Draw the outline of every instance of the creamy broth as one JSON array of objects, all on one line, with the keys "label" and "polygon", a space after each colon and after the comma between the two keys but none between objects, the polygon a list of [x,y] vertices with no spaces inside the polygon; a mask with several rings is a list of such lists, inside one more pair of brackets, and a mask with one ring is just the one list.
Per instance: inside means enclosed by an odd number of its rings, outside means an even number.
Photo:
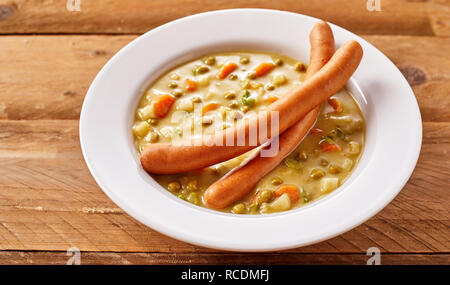
[{"label": "creamy broth", "polygon": [[[138,106],[132,130],[139,153],[149,143],[169,142],[178,139],[188,139],[186,130],[193,130],[196,125],[202,127],[202,134],[208,134],[230,127],[237,122],[263,110],[297,84],[301,84],[305,76],[306,65],[292,58],[272,53],[248,52],[234,52],[209,55],[178,66],[160,77],[145,92]],[[335,190],[348,178],[358,162],[364,145],[365,123],[358,104],[347,90],[342,89],[322,105],[315,126],[296,149],[285,160],[262,179],[247,196],[222,211],[240,214],[255,214],[277,212],[299,207]],[[241,164],[253,151],[233,159],[204,169],[176,175],[152,175],[162,186],[180,198],[200,206],[205,206],[202,197],[204,192],[210,185]],[[300,199],[293,204],[286,205],[283,201],[287,196],[276,197],[276,190],[287,185],[298,190]],[[261,69],[263,65],[270,68],[265,70]]]}]

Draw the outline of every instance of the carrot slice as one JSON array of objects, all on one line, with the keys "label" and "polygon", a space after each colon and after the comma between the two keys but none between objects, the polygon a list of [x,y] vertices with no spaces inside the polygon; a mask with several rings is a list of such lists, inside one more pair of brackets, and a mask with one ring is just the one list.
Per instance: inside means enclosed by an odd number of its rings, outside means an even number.
[{"label": "carrot slice", "polygon": [[204,115],[210,111],[216,110],[219,106],[219,104],[212,102],[213,103],[209,103],[204,106],[202,110],[202,115]]},{"label": "carrot slice", "polygon": [[155,114],[156,116],[160,118],[164,118],[170,110],[171,107],[175,101],[175,97],[172,96],[168,94],[165,94],[155,99],[155,102],[153,103]]},{"label": "carrot slice", "polygon": [[229,63],[228,63],[223,66],[222,67],[217,74],[217,78],[222,79],[226,78],[229,74],[235,70],[238,66],[236,63],[231,62]]},{"label": "carrot slice", "polygon": [[186,90],[189,91],[195,91],[197,88],[197,82],[188,78],[186,80]]},{"label": "carrot slice", "polygon": [[334,98],[330,98],[329,97],[328,102],[333,108],[335,112],[342,112],[342,105],[340,101],[338,99]]},{"label": "carrot slice", "polygon": [[310,134],[317,135],[324,135],[325,133],[324,131],[318,128],[314,128],[310,130]]},{"label": "carrot slice", "polygon": [[278,100],[279,98],[274,96],[273,97],[269,97],[264,100],[265,103],[269,103],[270,104]]},{"label": "carrot slice", "polygon": [[340,146],[334,143],[325,143],[327,142],[320,144],[320,149],[324,152],[340,151],[343,149]]},{"label": "carrot slice", "polygon": [[298,186],[286,184],[281,186],[274,191],[275,197],[279,197],[286,193],[287,193],[290,199],[292,204],[294,204],[298,202],[300,198],[300,194]]},{"label": "carrot slice", "polygon": [[263,62],[255,68],[255,72],[257,77],[263,76],[272,71],[275,67],[275,66],[273,63]]}]

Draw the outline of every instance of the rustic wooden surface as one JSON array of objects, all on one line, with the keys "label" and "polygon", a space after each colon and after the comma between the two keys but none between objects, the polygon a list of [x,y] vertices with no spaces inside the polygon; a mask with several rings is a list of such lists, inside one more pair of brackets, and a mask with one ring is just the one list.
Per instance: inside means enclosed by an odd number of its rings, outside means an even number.
[{"label": "rustic wooden surface", "polygon": [[[450,264],[449,196],[450,178],[450,0],[415,1],[411,0],[381,0],[382,12],[367,12],[365,0],[334,1],[330,0],[288,1],[251,0],[217,1],[180,0],[149,1],[127,0],[81,0],[81,12],[67,12],[65,0],[0,0],[0,264],[65,264],[68,258],[65,251],[72,246],[81,249],[81,264],[366,264],[366,250],[374,246],[381,249],[381,264]],[[260,254],[228,253],[202,248],[171,239],[147,228],[126,214],[104,195],[91,176],[82,157],[78,137],[78,119],[84,95],[97,72],[114,53],[141,33],[176,18],[205,11],[237,7],[257,7],[281,9],[319,17],[358,33],[385,53],[402,71],[412,86],[420,106],[423,119],[423,147],[418,164],[409,182],[393,202],[368,222],[340,236],[314,245],[282,252]]]}]

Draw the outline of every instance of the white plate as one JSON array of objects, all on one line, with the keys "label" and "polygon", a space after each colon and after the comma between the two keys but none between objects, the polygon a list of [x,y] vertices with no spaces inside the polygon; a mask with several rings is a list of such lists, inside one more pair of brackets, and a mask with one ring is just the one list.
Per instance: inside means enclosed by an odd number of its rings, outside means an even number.
[{"label": "white plate", "polygon": [[348,40],[356,40],[363,46],[364,54],[361,64],[348,85],[362,108],[367,124],[365,149],[360,162],[351,177],[338,189],[331,194],[305,207],[283,213],[257,216],[226,214],[198,207],[183,201],[162,188],[141,168],[130,131],[137,103],[147,85],[165,71],[181,63],[211,52],[238,50],[257,50],[277,52],[308,62],[309,56],[309,33],[313,25],[318,19],[293,13],[259,9],[237,9],[204,13],[180,19],[161,26],[139,37],[116,54],[102,69],[93,82],[84,101],[80,121],[80,137],[83,153],[88,166],[97,183],[114,202],[136,219],[148,226],[168,236],[194,244],[212,248],[237,251],[264,251],[285,249],[306,245],[324,240],[345,232],[369,219],[389,203],[403,187],[412,173],[419,155],[422,137],[421,117],[415,97],[407,82],[391,61],[373,46],[358,36],[332,24],[337,46]]}]

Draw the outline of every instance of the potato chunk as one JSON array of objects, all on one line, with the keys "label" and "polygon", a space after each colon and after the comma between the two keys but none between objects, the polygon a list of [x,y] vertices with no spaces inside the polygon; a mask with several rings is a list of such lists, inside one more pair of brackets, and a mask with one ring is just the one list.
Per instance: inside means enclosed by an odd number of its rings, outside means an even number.
[{"label": "potato chunk", "polygon": [[133,127],[132,128],[133,133],[135,136],[142,137],[146,136],[146,135],[150,129],[150,127],[148,123],[144,121],[140,121],[140,122],[135,123]]},{"label": "potato chunk", "polygon": [[269,204],[266,203],[262,205],[261,209],[261,213],[270,213],[283,211],[287,210],[291,208],[291,201],[287,193],[285,193],[271,203]]},{"label": "potato chunk", "polygon": [[336,189],[339,185],[339,178],[329,177],[325,178],[324,177],[321,181],[321,185],[320,186],[321,192],[327,193],[332,191]]},{"label": "potato chunk", "polygon": [[157,118],[157,116],[156,116],[153,104],[151,104],[139,109],[138,112],[139,117],[143,120],[147,120],[151,118]]}]

